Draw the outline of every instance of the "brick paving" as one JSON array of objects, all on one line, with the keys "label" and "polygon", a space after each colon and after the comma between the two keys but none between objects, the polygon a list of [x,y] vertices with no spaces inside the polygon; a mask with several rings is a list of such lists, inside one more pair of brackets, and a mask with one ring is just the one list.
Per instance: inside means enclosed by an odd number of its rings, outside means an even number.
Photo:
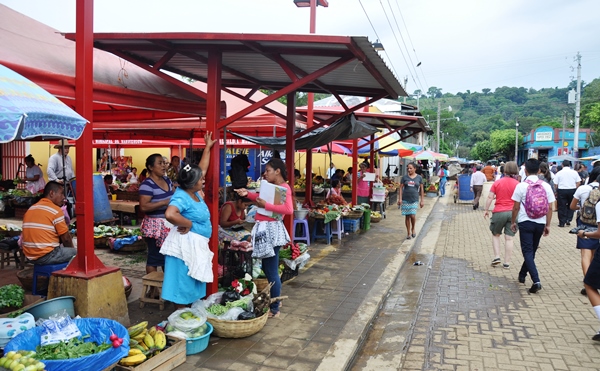
[{"label": "brick paving", "polygon": [[[482,217],[483,211],[473,211],[467,203],[454,204],[448,199],[441,199],[431,215],[443,214],[439,234],[433,254],[420,254],[416,256],[430,265],[426,271],[416,269],[407,264],[401,271],[413,270],[412,279],[396,283],[352,369],[455,370],[600,370],[600,345],[590,339],[600,326],[586,297],[580,294],[582,276],[579,252],[574,248],[575,236],[568,234],[568,228],[558,228],[556,220],[552,224],[550,235],[542,238],[536,259],[543,287],[536,295],[526,292],[532,283],[528,277],[525,286],[517,281],[518,270],[523,261],[517,234],[511,270],[490,266],[493,255],[488,221]],[[412,300],[417,306],[407,306]],[[401,272],[399,278],[406,277]]]}]

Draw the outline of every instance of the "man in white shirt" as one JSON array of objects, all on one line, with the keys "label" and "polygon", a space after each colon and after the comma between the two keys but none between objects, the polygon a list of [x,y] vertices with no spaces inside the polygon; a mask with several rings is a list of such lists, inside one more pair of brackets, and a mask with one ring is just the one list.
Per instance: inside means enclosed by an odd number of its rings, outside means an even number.
[{"label": "man in white shirt", "polygon": [[49,181],[55,181],[61,183],[67,182],[71,180],[75,177],[73,172],[72,161],[68,154],[71,146],[66,139],[62,139],[54,148],[58,149],[58,152],[51,156],[49,159],[47,167],[47,173]]},{"label": "man in white shirt", "polygon": [[570,167],[572,163],[568,160],[564,160],[562,164],[563,166],[562,170],[558,171],[554,179],[554,183],[557,190],[557,201],[558,211],[559,227],[564,227],[566,223],[569,227],[573,218],[574,211],[569,208],[575,191],[579,186],[581,182],[581,179],[578,173]]},{"label": "man in white shirt", "polygon": [[[530,186],[527,182],[522,182],[518,184],[514,191],[512,198],[514,202],[512,213],[512,221],[511,228],[513,232],[517,232],[517,221],[518,226],[520,241],[524,262],[519,273],[518,279],[520,283],[524,283],[528,272],[533,282],[532,286],[529,290],[530,293],[535,293],[542,289],[535,261],[535,257],[541,237],[549,235],[552,216],[552,209],[550,206],[555,200],[554,192],[548,183],[542,181],[541,185],[545,189],[548,204],[546,215],[536,219],[529,218],[524,205],[527,191]],[[534,183],[540,180],[537,175],[539,171],[539,160],[531,158],[525,162],[526,179]]]},{"label": "man in white shirt", "polygon": [[331,179],[335,173],[336,171],[336,170],[335,166],[333,162],[330,163],[330,167],[327,171],[327,173],[326,175],[327,179]]},{"label": "man in white shirt", "polygon": [[479,206],[479,200],[481,196],[483,188],[483,184],[487,181],[485,174],[481,173],[481,165],[477,165],[475,171],[471,176],[470,187],[471,191],[474,193],[473,210],[477,210]]}]

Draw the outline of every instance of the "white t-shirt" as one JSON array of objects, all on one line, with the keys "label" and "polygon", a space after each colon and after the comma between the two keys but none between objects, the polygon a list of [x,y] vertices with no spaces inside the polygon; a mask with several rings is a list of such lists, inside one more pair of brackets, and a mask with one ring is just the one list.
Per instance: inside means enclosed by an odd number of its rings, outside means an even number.
[{"label": "white t-shirt", "polygon": [[519,177],[520,175],[521,182],[524,182],[526,177],[525,168],[525,167],[523,164],[520,168],[519,173]]},{"label": "white t-shirt", "polygon": [[327,171],[327,179],[331,179],[331,177],[335,174],[336,170],[336,169],[334,166],[333,168],[329,168]]},{"label": "white t-shirt", "polygon": [[581,207],[588,197],[593,187],[599,187],[600,185],[598,182],[592,182],[592,183],[578,187],[575,192],[573,197],[578,200],[579,200],[579,203],[580,207]]},{"label": "white t-shirt", "polygon": [[554,179],[554,182],[558,189],[573,189],[577,188],[577,183],[582,181],[579,174],[574,170],[569,167],[563,167],[563,169],[557,173]]},{"label": "white t-shirt", "polygon": [[[517,218],[518,223],[526,221],[532,221],[539,224],[546,224],[546,214],[540,218],[534,219],[529,218],[526,212],[523,204],[525,201],[527,190],[529,184],[524,182],[520,182],[516,187],[512,196],[512,200],[521,203]],[[542,180],[542,185],[546,192],[549,205],[547,206],[550,208],[555,199],[554,193],[550,185]],[[526,178],[533,182],[537,182],[539,179],[537,175],[531,175]]]}]

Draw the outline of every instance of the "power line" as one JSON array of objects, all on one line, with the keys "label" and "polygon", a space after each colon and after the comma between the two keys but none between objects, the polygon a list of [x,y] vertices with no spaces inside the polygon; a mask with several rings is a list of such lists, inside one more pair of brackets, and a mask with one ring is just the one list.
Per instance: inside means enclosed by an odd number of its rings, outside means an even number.
[{"label": "power line", "polygon": [[[369,16],[368,15],[364,6],[362,3],[362,0],[359,0],[359,2],[363,11],[369,22],[377,38],[377,39],[381,40]],[[393,71],[396,76],[396,78],[399,78],[399,74],[397,72],[394,67],[393,61],[392,60],[385,49],[383,51],[387,58]]]},{"label": "power line", "polygon": [[[392,31],[392,35],[396,41],[396,46],[397,44],[400,51],[401,56],[402,54],[402,59],[404,59],[404,63],[406,63],[406,67],[408,67],[408,71],[413,79],[414,83],[422,88],[421,81],[417,82],[419,78],[417,74],[417,80],[415,80],[415,76],[412,71],[411,68],[414,64],[412,60],[408,54],[408,58],[410,61],[410,65],[407,61],[399,41],[396,36],[396,32],[394,32],[394,28],[391,23],[384,6],[383,5],[383,1],[379,0],[379,6],[380,4],[382,9],[389,26]],[[400,34],[401,39],[403,34]],[[402,39],[403,44],[405,39]],[[406,48],[406,44],[405,45]]]},{"label": "power line", "polygon": [[[396,2],[395,3],[401,18],[403,24],[412,49],[415,55],[416,60],[419,61],[419,65],[421,63],[420,59],[418,56],[408,29],[401,10],[399,5],[398,4],[398,0],[396,0]],[[426,85],[427,89],[429,89],[429,85],[425,76],[423,69],[423,67],[420,68],[421,75],[422,75]]]}]

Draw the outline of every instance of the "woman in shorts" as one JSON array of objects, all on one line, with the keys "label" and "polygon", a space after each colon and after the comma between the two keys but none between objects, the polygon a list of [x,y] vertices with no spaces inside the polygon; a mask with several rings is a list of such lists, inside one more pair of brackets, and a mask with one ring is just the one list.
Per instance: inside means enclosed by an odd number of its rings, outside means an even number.
[{"label": "woman in shorts", "polygon": [[412,162],[407,165],[407,171],[408,173],[401,178],[398,199],[399,197],[398,205],[400,205],[402,214],[405,216],[405,224],[407,231],[407,240],[409,240],[416,237],[415,227],[416,223],[416,215],[418,207],[422,208],[424,205],[424,189],[422,177],[416,173],[417,167],[415,163]]},{"label": "woman in shorts", "polygon": [[512,211],[514,203],[512,196],[519,181],[517,180],[519,171],[516,162],[512,161],[504,164],[504,176],[493,183],[488,197],[486,201],[484,219],[489,216],[489,208],[494,199],[496,200],[491,219],[490,230],[492,233],[492,245],[495,256],[491,264],[493,267],[502,264],[500,256],[500,236],[504,231],[505,239],[505,253],[503,267],[509,270],[513,248],[513,238],[515,234],[510,227],[511,225]]}]

